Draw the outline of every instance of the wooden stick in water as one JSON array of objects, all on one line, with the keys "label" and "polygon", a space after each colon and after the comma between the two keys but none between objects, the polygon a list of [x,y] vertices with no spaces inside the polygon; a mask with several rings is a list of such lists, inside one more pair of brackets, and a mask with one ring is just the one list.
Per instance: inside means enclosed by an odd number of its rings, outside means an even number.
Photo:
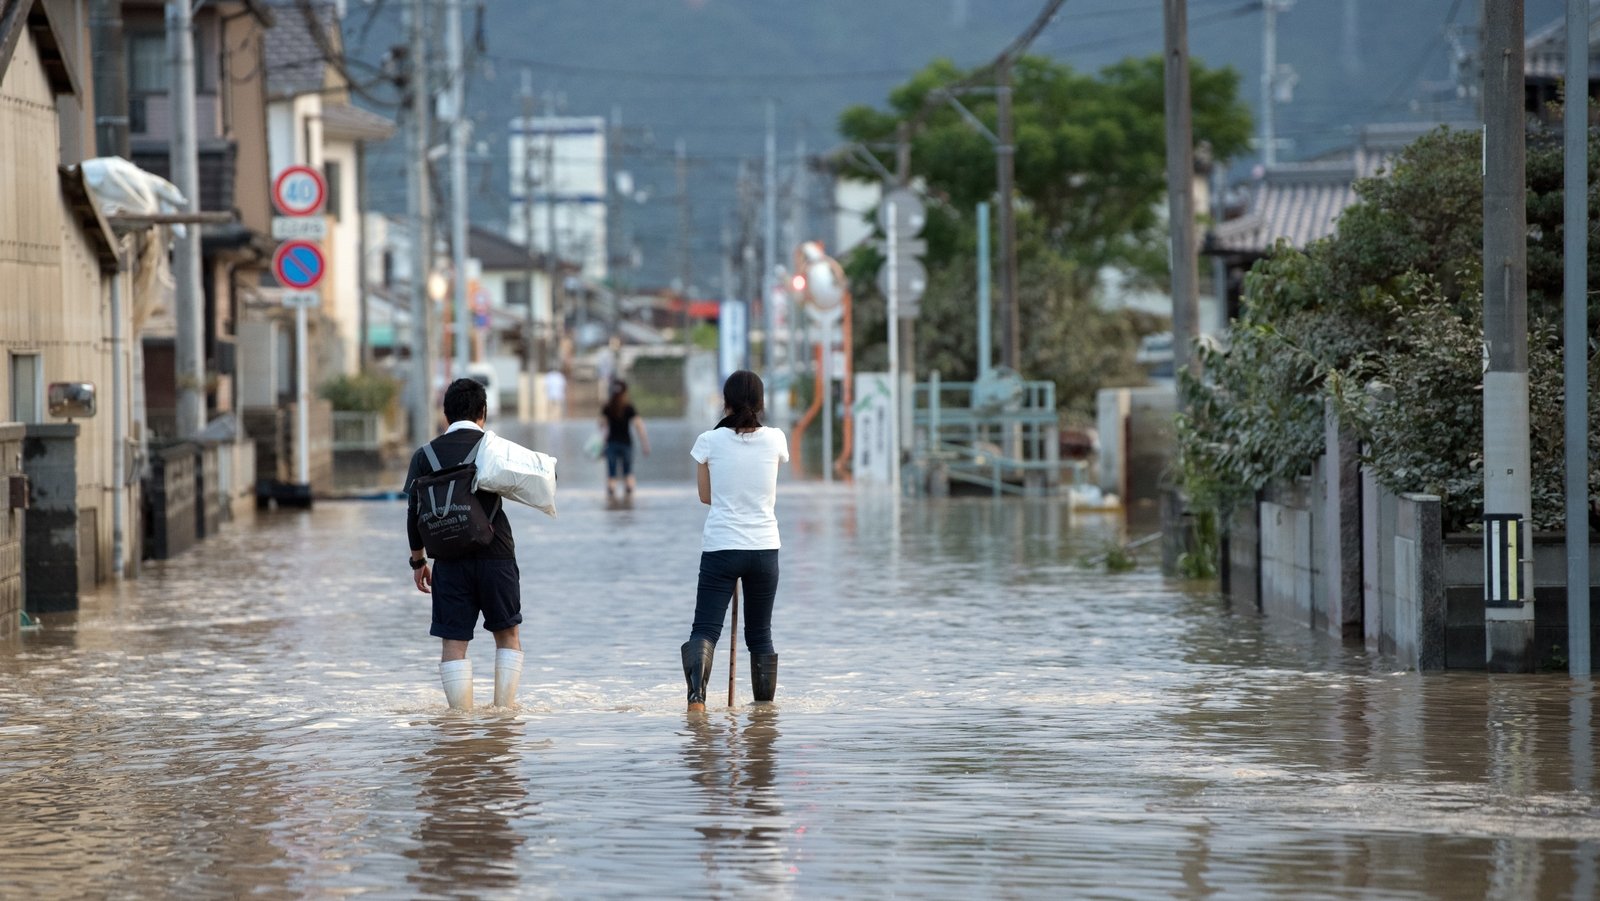
[{"label": "wooden stick in water", "polygon": [[732,616],[729,640],[730,661],[728,669],[729,674],[728,687],[728,704],[731,708],[735,703],[735,672],[737,656],[737,649],[739,640],[738,631],[739,605],[739,582],[735,581],[732,600]]}]

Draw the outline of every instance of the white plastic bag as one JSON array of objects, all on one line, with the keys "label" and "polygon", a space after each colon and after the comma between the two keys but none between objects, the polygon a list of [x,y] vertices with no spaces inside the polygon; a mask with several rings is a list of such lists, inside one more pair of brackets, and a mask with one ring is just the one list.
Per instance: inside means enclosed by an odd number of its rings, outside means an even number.
[{"label": "white plastic bag", "polygon": [[556,514],[556,458],[521,446],[490,431],[486,431],[476,459],[477,475],[473,489],[490,491],[503,497],[535,508],[554,518]]}]

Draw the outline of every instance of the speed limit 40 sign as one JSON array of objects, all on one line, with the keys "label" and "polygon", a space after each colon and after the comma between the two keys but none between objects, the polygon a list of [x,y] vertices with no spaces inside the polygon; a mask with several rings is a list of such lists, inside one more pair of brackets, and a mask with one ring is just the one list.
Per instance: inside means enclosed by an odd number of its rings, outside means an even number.
[{"label": "speed limit 40 sign", "polygon": [[326,184],[321,174],[312,167],[297,165],[284,168],[273,181],[272,196],[274,205],[284,216],[311,216],[321,211],[326,197]]}]

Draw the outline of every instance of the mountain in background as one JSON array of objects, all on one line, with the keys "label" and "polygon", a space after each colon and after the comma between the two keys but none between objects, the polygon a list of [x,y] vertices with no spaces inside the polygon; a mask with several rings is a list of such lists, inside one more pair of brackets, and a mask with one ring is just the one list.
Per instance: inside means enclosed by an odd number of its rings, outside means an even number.
[{"label": "mountain in background", "polygon": [[[469,110],[474,123],[473,220],[503,229],[508,205],[506,127],[520,111],[523,71],[531,71],[540,112],[604,116],[625,127],[611,168],[632,172],[638,191],[622,215],[643,262],[637,271],[613,272],[638,286],[665,286],[679,270],[680,215],[673,146],[680,138],[687,144],[693,284],[703,296],[718,293],[723,231],[737,211],[740,166],[759,179],[767,100],[777,103],[780,188],[787,194],[801,140],[810,156],[835,147],[837,114],[854,103],[883,105],[890,90],[935,57],[947,57],[969,67],[989,60],[1034,18],[1043,0],[488,0],[469,22]],[[1302,0],[1279,16],[1278,59],[1299,74],[1292,101],[1278,107],[1278,134],[1294,142],[1279,158],[1295,160],[1346,142],[1359,126],[1377,121],[1462,119],[1473,111],[1456,98],[1451,72],[1452,45],[1474,51],[1480,0]],[[1031,49],[1090,71],[1127,56],[1161,52],[1161,0],[1070,0]],[[1259,108],[1262,20],[1260,0],[1189,0],[1191,53],[1210,65],[1231,65],[1242,74],[1241,92],[1253,111]],[[399,11],[405,0],[351,2],[344,35],[357,71],[372,71],[389,47],[404,40]],[[406,200],[402,138],[371,151],[372,206],[402,212]],[[803,204],[811,234],[830,235],[830,200],[815,177]],[[1531,32],[1562,16],[1563,0],[1527,0],[1526,22]]]}]

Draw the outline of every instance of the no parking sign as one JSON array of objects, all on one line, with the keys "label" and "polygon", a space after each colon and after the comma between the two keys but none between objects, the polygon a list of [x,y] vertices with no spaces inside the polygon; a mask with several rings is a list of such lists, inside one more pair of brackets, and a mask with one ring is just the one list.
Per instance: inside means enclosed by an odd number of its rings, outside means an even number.
[{"label": "no parking sign", "polygon": [[280,284],[293,289],[304,290],[314,287],[321,279],[326,268],[322,250],[314,243],[302,240],[292,240],[281,244],[273,257],[273,271]]}]

